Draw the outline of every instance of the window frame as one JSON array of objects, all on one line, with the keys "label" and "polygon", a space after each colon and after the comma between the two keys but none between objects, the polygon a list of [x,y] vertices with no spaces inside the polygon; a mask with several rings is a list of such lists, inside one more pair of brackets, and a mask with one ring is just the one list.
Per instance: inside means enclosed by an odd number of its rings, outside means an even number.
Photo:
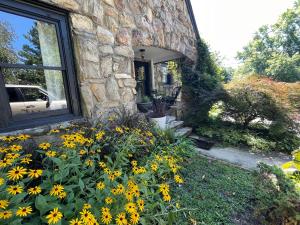
[{"label": "window frame", "polygon": [[[9,64],[0,62],[0,113],[1,117],[0,122],[0,133],[21,129],[31,128],[42,125],[60,122],[68,120],[80,118],[81,116],[81,111],[79,93],[74,61],[73,58],[73,45],[70,34],[69,19],[68,12],[64,10],[42,3],[38,3],[30,0],[25,2],[21,1],[1,0],[0,5],[0,11],[1,11],[28,18],[50,23],[55,25],[56,30],[61,62],[61,67],[55,67],[39,65]],[[12,117],[9,99],[5,86],[4,76],[2,71],[7,68],[14,69],[52,70],[58,70],[62,72],[66,97],[68,108],[61,110],[56,110],[40,113],[34,113],[22,116],[18,116]]]}]

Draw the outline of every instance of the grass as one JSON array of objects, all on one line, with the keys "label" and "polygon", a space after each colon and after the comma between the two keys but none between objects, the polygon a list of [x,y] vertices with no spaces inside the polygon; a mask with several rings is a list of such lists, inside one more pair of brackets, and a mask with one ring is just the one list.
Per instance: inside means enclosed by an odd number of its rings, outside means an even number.
[{"label": "grass", "polygon": [[248,171],[217,161],[207,159],[197,155],[188,161],[184,167],[183,171],[183,175],[185,178],[185,184],[175,189],[177,197],[181,199],[182,204],[182,208],[194,209],[181,215],[178,219],[178,224],[205,224],[210,225],[245,224],[255,224],[252,213],[253,203],[253,197],[256,192],[255,181],[255,175]]}]

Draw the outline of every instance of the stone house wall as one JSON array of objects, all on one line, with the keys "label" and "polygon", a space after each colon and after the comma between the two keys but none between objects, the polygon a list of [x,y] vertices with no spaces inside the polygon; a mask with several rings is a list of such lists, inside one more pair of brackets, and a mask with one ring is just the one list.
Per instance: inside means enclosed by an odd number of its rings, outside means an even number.
[{"label": "stone house wall", "polygon": [[196,54],[195,44],[196,38],[187,8],[184,0],[38,0],[69,11],[71,32],[74,45],[74,50],[80,94],[81,94],[83,112],[85,117],[92,118],[96,118],[100,113],[109,111],[110,109],[124,105],[127,109],[136,110],[136,89],[135,91],[136,83],[134,75],[134,52],[133,48],[139,46],[154,46],[182,53],[186,57],[191,60],[195,60]]}]

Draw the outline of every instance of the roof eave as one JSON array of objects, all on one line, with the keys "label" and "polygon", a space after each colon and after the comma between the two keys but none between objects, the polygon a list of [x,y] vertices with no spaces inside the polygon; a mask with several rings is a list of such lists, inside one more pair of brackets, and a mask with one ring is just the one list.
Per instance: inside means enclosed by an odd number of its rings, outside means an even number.
[{"label": "roof eave", "polygon": [[190,0],[185,0],[187,6],[188,12],[189,13],[193,28],[194,28],[194,30],[197,40],[200,40],[200,36],[198,28],[195,17],[191,2]]}]

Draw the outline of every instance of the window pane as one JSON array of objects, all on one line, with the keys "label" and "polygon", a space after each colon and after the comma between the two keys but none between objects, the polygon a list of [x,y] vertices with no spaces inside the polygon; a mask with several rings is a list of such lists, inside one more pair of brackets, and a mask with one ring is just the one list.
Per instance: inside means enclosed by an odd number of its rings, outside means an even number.
[{"label": "window pane", "polygon": [[50,66],[60,67],[61,65],[60,55],[57,38],[56,29],[54,24],[44,22],[16,15],[4,12],[0,10],[0,62],[3,63]]},{"label": "window pane", "polygon": [[5,82],[6,89],[9,97],[10,105],[13,116],[34,113],[50,111],[63,109],[67,109],[67,103],[66,99],[62,73],[61,71],[51,70],[6,69],[3,69],[3,73]]}]

